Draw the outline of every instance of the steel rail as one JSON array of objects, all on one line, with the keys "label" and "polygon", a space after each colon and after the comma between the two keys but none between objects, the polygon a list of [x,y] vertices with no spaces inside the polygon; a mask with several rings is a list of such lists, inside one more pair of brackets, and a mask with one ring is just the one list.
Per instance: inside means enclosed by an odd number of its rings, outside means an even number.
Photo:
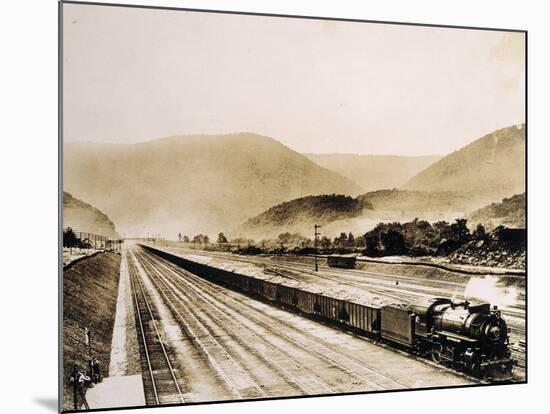
[{"label": "steel rail", "polygon": [[[144,288],[142,283],[140,279],[134,274],[137,279],[140,290],[149,314],[153,323],[153,326],[164,356],[166,362],[177,391],[178,392],[178,396],[182,404],[185,404],[186,402],[181,389],[179,385],[178,381],[175,375],[175,371],[171,363],[166,349],[163,341],[150,305],[145,294]],[[160,404],[158,396],[158,388],[154,385],[156,395],[155,395],[158,406]],[[148,358],[149,367],[151,368],[150,364],[149,357]],[[143,326],[141,326],[142,332],[143,335]],[[140,315],[139,308],[138,309],[138,315]],[[141,320],[141,315],[140,318],[140,323],[142,323]],[[136,294],[135,289],[133,294]],[[144,339],[144,345],[145,343],[145,337]]]},{"label": "steel rail", "polygon": [[[253,345],[252,340],[243,344],[244,347],[253,350],[256,355],[283,373],[287,378],[289,380],[294,383],[308,395],[315,395],[315,392],[294,375],[292,374],[280,364]],[[162,276],[158,270],[153,268],[151,264],[151,270],[154,270],[157,274],[159,279],[166,288],[177,299],[179,303],[183,303],[182,299],[178,297],[175,288],[169,286],[169,284],[162,278],[166,278],[166,276]],[[332,392],[337,392],[330,387],[330,386],[319,379],[300,364],[294,361],[293,364],[309,374],[318,382]],[[234,329],[229,328],[226,324],[222,328],[234,339],[239,338],[239,336]],[[285,354],[272,345],[270,344],[266,346],[274,351],[286,356]],[[213,312],[207,312],[203,309],[204,312],[208,314],[209,319],[214,320]],[[221,313],[209,300],[208,302],[212,308],[216,309],[216,312]],[[194,303],[199,302],[195,298]],[[196,292],[194,296],[199,296]],[[245,326],[241,322],[240,325]]]}]

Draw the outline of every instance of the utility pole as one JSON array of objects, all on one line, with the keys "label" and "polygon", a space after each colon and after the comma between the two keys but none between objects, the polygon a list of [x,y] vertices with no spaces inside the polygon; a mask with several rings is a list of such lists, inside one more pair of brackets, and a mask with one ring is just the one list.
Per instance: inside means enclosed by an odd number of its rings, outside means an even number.
[{"label": "utility pole", "polygon": [[[317,249],[317,245],[318,237],[321,233],[317,230],[321,228],[321,225],[314,224],[314,244],[315,250]],[[314,255],[315,259],[315,271],[318,272],[318,262],[317,253],[316,250]]]}]

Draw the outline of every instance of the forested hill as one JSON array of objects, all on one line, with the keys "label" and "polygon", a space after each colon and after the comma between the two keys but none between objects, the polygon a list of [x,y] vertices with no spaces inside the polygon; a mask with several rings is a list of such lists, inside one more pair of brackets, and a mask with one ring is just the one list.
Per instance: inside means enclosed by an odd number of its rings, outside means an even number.
[{"label": "forested hill", "polygon": [[470,223],[475,224],[480,223],[490,229],[500,225],[503,225],[507,227],[525,228],[526,224],[526,193],[521,193],[508,198],[504,198],[501,202],[491,204],[485,207],[478,209],[467,216]]},{"label": "forested hill", "polygon": [[262,237],[267,234],[273,234],[282,229],[286,231],[309,233],[314,224],[334,225],[325,226],[325,230],[343,226],[341,231],[366,231],[371,224],[380,221],[396,221],[418,217],[429,220],[436,220],[460,217],[470,208],[469,202],[461,194],[449,192],[427,192],[399,190],[393,189],[375,191],[360,195],[354,198],[342,195],[326,195],[302,197],[278,204],[250,219],[239,229],[242,235],[247,235],[251,237]]},{"label": "forested hill", "polygon": [[105,236],[114,239],[119,239],[120,235],[116,231],[115,226],[108,216],[93,206],[74,197],[69,192],[63,192],[63,228],[71,227],[75,231],[87,232]]},{"label": "forested hill", "polygon": [[248,220],[245,224],[245,228],[251,229],[267,226],[291,226],[295,225],[306,224],[311,227],[314,223],[319,224],[323,224],[338,220],[360,216],[365,209],[372,209],[372,205],[368,202],[364,202],[358,198],[353,198],[349,196],[332,194],[328,195],[309,196],[296,199],[276,205],[257,216]]},{"label": "forested hill", "polygon": [[408,190],[431,191],[449,191],[463,193],[473,200],[489,202],[499,200],[525,191],[525,125],[518,125],[501,129],[480,138],[459,150],[448,155],[418,174],[406,183],[402,188]]}]

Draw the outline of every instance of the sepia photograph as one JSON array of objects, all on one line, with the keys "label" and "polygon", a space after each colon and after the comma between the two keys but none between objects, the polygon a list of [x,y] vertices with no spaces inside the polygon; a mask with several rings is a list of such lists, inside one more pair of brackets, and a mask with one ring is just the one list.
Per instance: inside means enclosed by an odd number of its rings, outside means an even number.
[{"label": "sepia photograph", "polygon": [[59,2],[60,128],[60,362],[60,410],[66,412],[452,388],[523,384],[527,383],[527,31],[521,30],[106,4]]}]

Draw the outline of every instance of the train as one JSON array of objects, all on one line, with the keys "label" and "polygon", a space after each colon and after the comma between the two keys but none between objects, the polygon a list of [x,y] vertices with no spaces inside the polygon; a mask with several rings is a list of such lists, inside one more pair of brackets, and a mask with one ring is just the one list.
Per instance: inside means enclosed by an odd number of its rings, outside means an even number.
[{"label": "train", "polygon": [[499,310],[487,303],[458,302],[445,298],[431,298],[408,304],[391,304],[380,306],[373,306],[336,298],[294,287],[276,283],[195,262],[146,245],[141,246],[146,249],[182,268],[209,281],[294,312],[328,323],[400,349],[430,359],[434,362],[490,382],[504,382],[513,380],[512,371],[516,361],[510,356],[508,327]]}]

